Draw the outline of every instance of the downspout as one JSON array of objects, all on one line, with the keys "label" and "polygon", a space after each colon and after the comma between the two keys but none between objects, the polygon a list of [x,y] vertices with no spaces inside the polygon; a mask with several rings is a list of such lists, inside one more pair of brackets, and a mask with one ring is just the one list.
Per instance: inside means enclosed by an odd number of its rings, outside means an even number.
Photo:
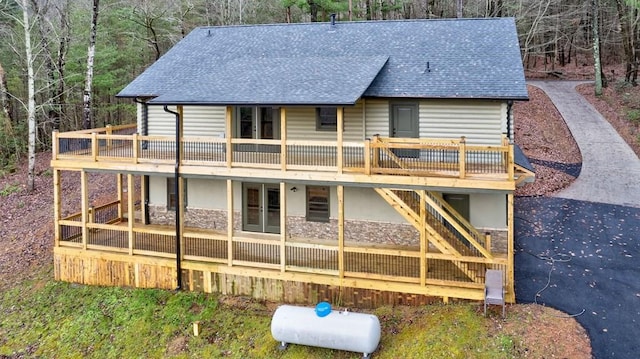
[{"label": "downspout", "polygon": [[181,264],[181,257],[180,240],[181,236],[180,225],[181,208],[180,204],[181,202],[180,198],[181,194],[179,190],[179,177],[180,155],[180,113],[169,110],[167,105],[164,105],[164,111],[175,115],[175,141],[176,147],[175,154],[174,177],[174,191],[176,195],[175,225],[176,239],[176,264],[177,286],[176,290],[182,290]]},{"label": "downspout", "polygon": [[[140,123],[140,130],[142,136],[148,136],[148,104],[144,101],[139,100],[138,98],[134,98],[134,102],[141,105],[142,107]],[[144,186],[144,195],[145,201],[143,205],[145,207],[143,220],[145,225],[150,223],[149,208],[149,178],[148,174],[143,176]],[[142,145],[142,149],[147,149],[148,145],[147,141],[143,141]]]},{"label": "downspout", "polygon": [[513,101],[508,99],[507,104],[507,118],[506,127],[507,137],[512,141],[513,141],[512,134],[511,121],[512,123],[512,113]]}]

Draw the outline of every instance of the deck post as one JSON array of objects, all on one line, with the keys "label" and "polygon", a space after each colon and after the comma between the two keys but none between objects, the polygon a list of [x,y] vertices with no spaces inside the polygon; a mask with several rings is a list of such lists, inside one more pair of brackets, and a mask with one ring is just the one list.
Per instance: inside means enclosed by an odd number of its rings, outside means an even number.
[{"label": "deck post", "polygon": [[339,277],[341,280],[344,279],[345,264],[344,261],[344,221],[345,217],[344,212],[344,185],[337,185],[338,209],[338,267]]},{"label": "deck post", "polygon": [[[127,184],[128,218],[127,222],[128,228],[128,245],[129,255],[133,255],[133,241],[134,235],[133,228],[135,219],[134,196],[134,182],[132,174],[127,174]],[[118,175],[119,181],[121,184],[121,175]],[[121,209],[122,200],[119,207]]]},{"label": "deck post", "polygon": [[141,222],[145,225],[149,224],[147,220],[148,216],[148,200],[147,196],[148,192],[148,182],[147,177],[147,175],[140,176],[140,180],[141,202]]},{"label": "deck post", "polygon": [[[53,192],[54,202],[53,206],[54,216],[54,247],[59,247],[60,239],[60,224],[59,224],[61,212],[61,200],[60,171],[56,169],[53,169]],[[56,140],[54,136],[54,141]]]},{"label": "deck post", "polygon": [[371,175],[371,140],[369,139],[365,139],[364,146],[364,166],[365,174],[367,175]]},{"label": "deck post", "polygon": [[512,192],[507,195],[507,220],[508,228],[507,239],[508,245],[507,254],[508,258],[507,271],[507,288],[506,301],[513,303],[515,302],[514,283],[514,197]]},{"label": "deck post", "polygon": [[233,135],[232,118],[232,107],[227,105],[226,109],[225,124],[226,148],[226,158],[227,168],[232,168],[232,157],[233,159],[232,150],[232,139]]},{"label": "deck post", "polygon": [[184,215],[186,207],[185,204],[186,203],[185,198],[186,195],[185,190],[184,179],[181,175],[178,179],[178,186],[180,195],[178,197],[179,201],[180,202],[176,204],[180,207],[179,215],[180,219],[179,223],[180,223],[179,233],[180,233],[179,243],[180,249],[179,248],[180,258],[181,262],[184,258],[184,250],[185,246],[184,239],[184,234],[185,220]]},{"label": "deck post", "polygon": [[[118,210],[118,215],[119,221],[123,219],[124,208],[123,197],[123,186],[122,175],[118,173],[117,175],[116,173],[117,188]],[[129,187],[128,190],[130,190]]]},{"label": "deck post", "polygon": [[135,134],[132,134],[132,151],[133,163],[136,164],[139,162],[139,151],[138,153],[139,145],[138,147],[139,140],[139,136],[137,133],[133,133]]},{"label": "deck post", "polygon": [[228,243],[227,247],[228,251],[227,257],[227,263],[229,267],[233,266],[233,229],[234,225],[233,190],[233,182],[230,178],[227,181],[227,208],[228,212],[227,217],[228,217],[227,226],[227,239]]},{"label": "deck post", "polygon": [[459,147],[459,178],[464,179],[466,176],[466,138],[465,136],[461,136]]},{"label": "deck post", "polygon": [[287,200],[286,191],[286,182],[280,182],[280,242],[280,271],[285,273],[286,263],[286,245],[287,229],[286,222],[287,217],[286,198]]},{"label": "deck post", "polygon": [[109,124],[107,124],[105,128],[105,132],[107,136],[106,144],[107,150],[111,150],[112,144],[112,139],[111,135],[113,134],[113,130],[111,125]]},{"label": "deck post", "polygon": [[337,164],[336,162],[337,168],[337,173],[342,175],[344,166],[343,159],[343,155],[344,120],[344,107],[338,107],[337,110]]},{"label": "deck post", "polygon": [[88,221],[88,196],[87,179],[86,172],[82,169],[80,178],[81,184],[81,208],[82,214],[81,212],[82,224],[82,247],[85,251],[87,249],[87,245],[88,229],[87,225]]},{"label": "deck post", "polygon": [[94,162],[97,162],[97,158],[99,151],[97,136],[97,134],[96,132],[92,132],[91,135],[91,144],[92,158]]},{"label": "deck post", "polygon": [[59,147],[59,141],[58,134],[59,136],[59,132],[57,129],[52,132],[52,157],[53,161],[58,159]]},{"label": "deck post", "polygon": [[485,247],[487,251],[491,252],[491,233],[489,232],[485,232]]},{"label": "deck post", "polygon": [[425,199],[426,195],[425,190],[419,190],[420,204],[420,242],[420,285],[424,287],[426,284],[427,271],[428,265],[426,257],[427,248],[426,219],[426,201]]},{"label": "deck post", "polygon": [[380,141],[379,136],[377,134],[373,136],[372,142],[373,146],[372,145],[373,155],[373,165],[372,163],[373,168],[379,168],[380,164],[380,154],[379,145]]},{"label": "deck post", "polygon": [[509,143],[507,149],[508,147],[508,157],[507,168],[508,178],[511,182],[514,178],[515,165],[514,162],[514,145],[513,143]]},{"label": "deck post", "polygon": [[280,150],[281,154],[281,165],[282,171],[286,171],[287,165],[287,151],[288,153],[287,146],[287,134],[286,127],[287,129],[286,117],[287,119],[286,112],[286,108],[282,107],[280,109],[280,128],[281,146]]}]

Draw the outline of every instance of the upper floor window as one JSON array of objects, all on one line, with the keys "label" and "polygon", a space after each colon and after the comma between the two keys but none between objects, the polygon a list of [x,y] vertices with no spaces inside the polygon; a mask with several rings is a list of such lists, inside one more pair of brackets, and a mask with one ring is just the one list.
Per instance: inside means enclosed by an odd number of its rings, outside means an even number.
[{"label": "upper floor window", "polygon": [[316,129],[323,131],[337,131],[337,107],[316,107]]}]

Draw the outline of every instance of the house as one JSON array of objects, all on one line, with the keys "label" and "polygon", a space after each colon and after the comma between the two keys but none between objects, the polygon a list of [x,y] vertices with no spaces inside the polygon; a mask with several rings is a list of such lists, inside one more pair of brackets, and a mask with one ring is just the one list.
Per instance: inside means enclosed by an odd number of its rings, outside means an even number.
[{"label": "house", "polygon": [[[192,289],[291,302],[328,300],[338,305],[372,306],[388,303],[424,303],[434,298],[482,299],[486,269],[501,269],[505,273],[506,300],[513,302],[513,193],[516,187],[533,179],[532,167],[513,143],[512,102],[528,99],[515,24],[513,18],[344,22],[210,27],[196,28],[116,95],[137,102],[137,124],[54,134],[53,151],[55,238],[55,279],[90,284]],[[110,201],[98,202],[92,196],[91,177],[95,172],[114,176],[118,188]],[[76,173],[79,191],[75,200],[62,198],[61,177],[67,170]],[[76,208],[63,208],[70,201]]]}]

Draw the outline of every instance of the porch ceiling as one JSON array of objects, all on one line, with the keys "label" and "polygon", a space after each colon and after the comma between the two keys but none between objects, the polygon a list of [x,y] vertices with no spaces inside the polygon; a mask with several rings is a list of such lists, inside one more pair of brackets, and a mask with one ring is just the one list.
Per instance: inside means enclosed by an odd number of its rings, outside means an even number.
[{"label": "porch ceiling", "polygon": [[387,61],[389,56],[363,56],[359,57],[316,57],[256,58],[244,57],[225,63],[210,71],[203,71],[201,76],[193,83],[186,82],[148,102],[157,104],[246,105],[353,105],[369,87]]}]

